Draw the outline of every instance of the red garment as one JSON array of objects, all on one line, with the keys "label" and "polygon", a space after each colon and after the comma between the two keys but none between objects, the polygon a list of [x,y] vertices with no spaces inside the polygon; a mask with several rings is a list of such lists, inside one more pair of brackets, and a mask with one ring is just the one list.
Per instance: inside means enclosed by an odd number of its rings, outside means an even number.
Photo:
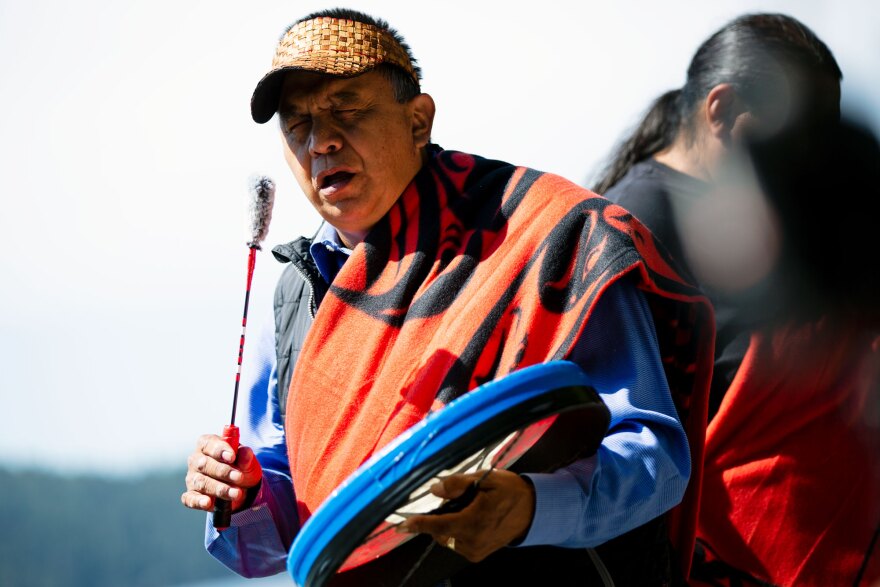
[{"label": "red garment", "polygon": [[559,177],[451,151],[443,151],[427,163],[388,214],[355,249],[335,279],[316,316],[295,369],[286,408],[286,429],[291,470],[302,522],[367,458],[436,408],[479,385],[526,366],[566,357],[579,337],[595,303],[610,284],[632,272],[650,298],[667,375],[692,447],[693,482],[675,537],[681,551],[690,554],[695,524],[713,335],[710,307],[698,291],[678,276],[656,248],[652,236],[623,209]]},{"label": "red garment", "polygon": [[[815,323],[778,329],[769,334],[754,334],[744,361],[707,432],[705,472],[698,535],[721,560],[761,580],[778,585],[853,585],[880,522],[880,399],[878,395],[880,360],[876,342],[857,324],[839,324],[828,318]],[[876,547],[864,573],[864,586],[880,580],[880,553]]]}]

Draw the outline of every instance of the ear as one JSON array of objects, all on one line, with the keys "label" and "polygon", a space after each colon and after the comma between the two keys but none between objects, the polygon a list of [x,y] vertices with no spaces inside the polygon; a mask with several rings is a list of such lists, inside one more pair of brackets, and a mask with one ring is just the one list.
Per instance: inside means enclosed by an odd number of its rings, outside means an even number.
[{"label": "ear", "polygon": [[431,134],[435,112],[435,105],[432,97],[428,94],[423,93],[416,96],[412,99],[410,103],[412,115],[412,130],[414,143],[417,148],[422,148],[430,142]]},{"label": "ear", "polygon": [[[724,83],[713,87],[707,95],[705,103],[705,120],[709,134],[727,144],[733,135],[735,127],[740,123],[746,124],[751,117],[736,93],[732,85]],[[740,121],[741,116],[747,117]]]}]

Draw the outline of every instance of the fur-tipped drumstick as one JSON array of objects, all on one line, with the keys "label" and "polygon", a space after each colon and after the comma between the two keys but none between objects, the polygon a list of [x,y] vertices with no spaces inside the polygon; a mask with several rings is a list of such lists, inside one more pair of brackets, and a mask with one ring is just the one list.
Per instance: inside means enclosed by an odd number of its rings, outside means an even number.
[{"label": "fur-tipped drumstick", "polygon": [[[249,250],[245,298],[237,363],[232,411],[229,425],[224,426],[222,437],[236,453],[239,447],[239,429],[235,424],[235,420],[245,339],[250,292],[255,264],[256,251],[261,249],[260,244],[266,237],[271,219],[275,190],[274,182],[266,176],[255,177],[250,189],[249,210],[250,218],[248,246]],[[228,500],[216,499],[213,517],[213,524],[216,529],[221,530],[228,528],[231,521],[231,504]]]}]

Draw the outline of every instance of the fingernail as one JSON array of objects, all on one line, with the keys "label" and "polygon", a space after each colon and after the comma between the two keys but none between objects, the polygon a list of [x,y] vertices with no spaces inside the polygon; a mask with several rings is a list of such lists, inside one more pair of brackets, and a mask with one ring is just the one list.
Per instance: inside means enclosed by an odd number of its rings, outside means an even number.
[{"label": "fingernail", "polygon": [[242,480],[243,476],[241,472],[237,470],[232,470],[229,475],[230,480],[234,482],[238,482]]},{"label": "fingernail", "polygon": [[228,463],[232,463],[234,460],[234,454],[230,451],[223,451],[221,457],[222,455],[223,460],[227,462]]},{"label": "fingernail", "polygon": [[202,497],[198,499],[198,505],[201,507],[206,507],[208,506],[210,502],[209,498],[205,497]]},{"label": "fingernail", "polygon": [[408,525],[406,523],[402,523],[395,527],[396,532],[401,533],[410,533],[410,529]]},{"label": "fingernail", "polygon": [[241,490],[237,488],[232,488],[228,490],[228,495],[232,500],[239,499],[241,496]]}]

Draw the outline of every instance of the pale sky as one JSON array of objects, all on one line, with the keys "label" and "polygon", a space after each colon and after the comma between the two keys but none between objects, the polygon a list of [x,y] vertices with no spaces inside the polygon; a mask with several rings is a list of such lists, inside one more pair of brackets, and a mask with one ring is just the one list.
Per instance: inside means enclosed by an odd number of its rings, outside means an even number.
[{"label": "pale sky", "polygon": [[[317,2],[135,1],[83,0],[79,2],[0,0],[0,309],[0,463],[75,471],[128,472],[183,464],[198,434],[219,431],[229,416],[247,254],[243,234],[248,176],[267,173],[278,185],[275,214],[267,246],[313,232],[318,221],[283,162],[276,124],[256,125],[249,116],[249,95],[270,63],[275,42],[287,24],[310,11],[335,5]],[[750,11],[780,11],[802,19],[832,48],[844,72],[843,103],[865,114],[880,129],[880,3],[871,0],[789,1],[442,2],[375,1],[346,4],[387,19],[406,36],[424,70],[423,87],[438,103],[433,138],[442,146],[555,172],[582,184],[655,96],[682,84],[689,59],[700,42],[731,18]],[[266,251],[258,259],[255,291],[268,293],[279,266]]]}]

